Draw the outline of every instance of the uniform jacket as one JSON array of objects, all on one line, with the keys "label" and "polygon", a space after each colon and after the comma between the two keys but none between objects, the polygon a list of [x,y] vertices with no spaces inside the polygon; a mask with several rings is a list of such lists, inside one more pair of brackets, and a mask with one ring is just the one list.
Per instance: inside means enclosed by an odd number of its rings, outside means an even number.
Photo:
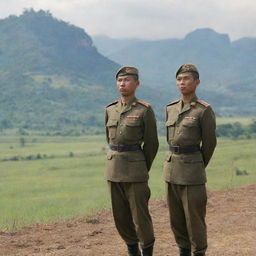
[{"label": "uniform jacket", "polygon": [[143,150],[120,152],[108,150],[107,157],[106,171],[105,172],[107,180],[118,182],[142,182],[147,181],[149,176],[148,173],[157,152],[159,143],[158,143],[156,123],[154,112],[149,104],[143,101],[138,100],[135,98],[128,103],[126,107],[122,107],[121,99],[107,106],[105,111],[105,115],[106,137],[108,144],[121,145],[141,145]]},{"label": "uniform jacket", "polygon": [[193,153],[179,154],[175,154],[170,151],[168,153],[164,165],[164,177],[165,181],[176,184],[187,185],[204,184],[206,180],[205,168],[209,162],[214,151],[216,144],[215,128],[216,128],[215,116],[210,105],[204,101],[198,100],[196,95],[190,102],[183,107],[182,99],[175,101],[167,105],[166,110],[166,118],[167,140],[168,144],[172,146],[187,146],[200,145],[201,150]]}]

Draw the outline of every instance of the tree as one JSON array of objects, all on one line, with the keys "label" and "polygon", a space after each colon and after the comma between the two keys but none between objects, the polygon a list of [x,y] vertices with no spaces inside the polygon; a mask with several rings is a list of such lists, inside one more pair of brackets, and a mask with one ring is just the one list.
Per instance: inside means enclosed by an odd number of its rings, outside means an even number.
[{"label": "tree", "polygon": [[25,147],[25,140],[22,136],[22,138],[20,138],[20,145],[21,147]]},{"label": "tree", "polygon": [[256,133],[256,120],[252,120],[254,121],[250,124],[249,128],[251,133]]}]

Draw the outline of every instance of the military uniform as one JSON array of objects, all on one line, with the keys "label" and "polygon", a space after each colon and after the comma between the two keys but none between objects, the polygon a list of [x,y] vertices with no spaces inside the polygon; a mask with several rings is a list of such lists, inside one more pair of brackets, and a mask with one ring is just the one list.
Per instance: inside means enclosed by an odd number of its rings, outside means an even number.
[{"label": "military uniform", "polygon": [[126,105],[122,104],[121,100],[115,102],[107,106],[105,114],[106,138],[109,145],[109,149],[107,153],[107,162],[105,172],[105,176],[108,181],[111,197],[112,207],[115,224],[119,233],[128,246],[140,242],[142,248],[146,248],[152,246],[155,240],[152,223],[148,208],[148,201],[150,197],[150,190],[147,182],[149,177],[148,173],[158,149],[158,143],[156,123],[154,113],[151,107],[148,103],[133,98]]},{"label": "military uniform", "polygon": [[[216,127],[214,114],[210,105],[194,96],[190,103],[183,105],[182,100],[175,101],[167,105],[166,112],[167,142],[174,149],[168,151],[166,159],[165,170],[165,180],[174,184],[187,185],[197,185],[204,184],[206,180],[205,168],[210,160],[216,145],[215,127]],[[188,148],[188,152],[190,146],[195,147],[195,151],[190,153],[181,154],[175,154],[175,146],[177,146],[177,153],[178,153],[179,147]],[[200,150],[196,150],[197,146]]]},{"label": "military uniform", "polygon": [[205,186],[206,178],[205,168],[209,162],[216,145],[215,126],[215,116],[210,105],[194,96],[188,103],[184,104],[182,99],[173,102],[167,105],[166,110],[166,117],[167,139],[169,147],[164,165],[164,178],[166,182],[167,200],[169,208],[171,225],[177,244],[182,249],[180,255],[190,255],[191,246],[195,255],[204,255],[207,247],[206,225],[205,222],[207,195]]}]

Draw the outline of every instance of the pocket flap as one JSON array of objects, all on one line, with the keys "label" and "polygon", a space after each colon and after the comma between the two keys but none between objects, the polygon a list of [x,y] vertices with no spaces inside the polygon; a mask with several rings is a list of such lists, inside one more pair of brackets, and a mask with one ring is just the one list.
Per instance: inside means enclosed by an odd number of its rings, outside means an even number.
[{"label": "pocket flap", "polygon": [[107,124],[106,125],[107,127],[116,126],[117,126],[118,122],[118,120],[112,120],[114,119],[110,120],[112,119],[108,120]]},{"label": "pocket flap", "polygon": [[182,123],[183,126],[192,127],[197,126],[197,122],[195,121],[187,121],[187,120]]},{"label": "pocket flap", "polygon": [[110,150],[107,154],[107,159],[110,160],[113,158],[113,155],[111,151]]},{"label": "pocket flap", "polygon": [[127,120],[126,123],[127,126],[140,126],[140,120],[136,119],[132,120]]},{"label": "pocket flap", "polygon": [[197,163],[201,163],[199,162],[203,163],[203,159],[201,154],[195,154],[191,155],[187,155],[186,157],[186,154],[183,158],[184,163],[191,163],[189,164]]},{"label": "pocket flap", "polygon": [[173,152],[168,151],[166,154],[166,161],[169,162],[171,161],[172,153]]},{"label": "pocket flap", "polygon": [[176,120],[167,120],[166,122],[166,126],[173,126],[176,122]]}]

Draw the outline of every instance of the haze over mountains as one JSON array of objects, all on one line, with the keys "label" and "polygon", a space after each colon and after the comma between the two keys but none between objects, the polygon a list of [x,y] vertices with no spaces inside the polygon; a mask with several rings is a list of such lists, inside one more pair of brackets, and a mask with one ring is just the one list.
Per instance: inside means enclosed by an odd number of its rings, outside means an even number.
[{"label": "haze over mountains", "polygon": [[179,97],[175,84],[174,73],[179,65],[186,62],[192,62],[198,65],[201,72],[202,85],[200,86],[199,95],[212,104],[218,114],[223,116],[234,115],[254,115],[256,109],[255,100],[256,92],[254,84],[256,80],[256,75],[254,71],[256,66],[256,38],[244,38],[230,43],[228,35],[222,35],[210,29],[201,29],[190,33],[183,39],[170,39],[155,41],[149,41],[134,39],[114,39],[98,36],[92,38],[82,29],[60,20],[55,19],[49,12],[30,10],[26,10],[21,16],[11,16],[0,21],[0,86],[1,90],[0,99],[0,129],[13,128],[34,129],[45,130],[82,129],[86,128],[84,132],[89,133],[97,127],[102,130],[103,109],[106,104],[118,97],[115,87],[114,74],[121,65],[134,65],[140,68],[142,86],[138,92],[139,97],[149,101],[155,109],[158,119],[163,119],[163,108],[165,104]]},{"label": "haze over mountains", "polygon": [[[152,41],[138,40],[114,39],[104,36],[94,36],[93,41],[99,51],[109,58],[121,64],[132,64],[139,67],[142,74],[142,79],[144,83],[154,88],[169,89],[169,95],[176,94],[175,81],[175,73],[178,67],[184,63],[193,63],[197,65],[200,71],[201,85],[198,93],[212,104],[219,114],[224,115],[254,115],[256,108],[255,100],[256,94],[256,90],[254,85],[256,80],[256,74],[254,71],[256,67],[256,38],[243,38],[237,41],[231,42],[228,35],[224,34],[220,34],[211,29],[199,29],[189,33],[184,39],[171,39]],[[111,44],[115,46],[116,51],[113,51]]]}]

